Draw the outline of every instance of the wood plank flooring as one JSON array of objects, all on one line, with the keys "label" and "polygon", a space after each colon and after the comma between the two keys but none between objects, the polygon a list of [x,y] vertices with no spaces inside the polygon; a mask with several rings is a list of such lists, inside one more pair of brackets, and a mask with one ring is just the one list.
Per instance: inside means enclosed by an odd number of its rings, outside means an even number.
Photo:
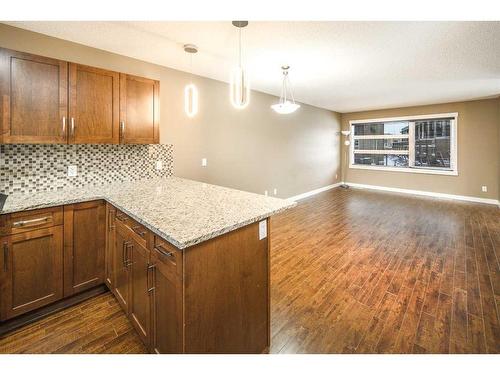
[{"label": "wood plank flooring", "polygon": [[148,352],[111,293],[109,292],[93,298],[24,327],[1,339],[0,340],[0,353],[31,353],[36,354],[59,353],[102,353],[117,354],[134,353],[138,354]]},{"label": "wood plank flooring", "polygon": [[[500,211],[497,207],[369,191],[336,189],[302,201],[296,208],[274,218],[272,226],[271,275],[271,353],[500,353],[499,305],[500,301]],[[0,353],[144,353],[145,349],[111,294],[107,293],[32,324],[0,340]]]},{"label": "wood plank flooring", "polygon": [[273,222],[271,265],[272,325],[271,353],[500,353],[499,303],[500,299],[500,211],[497,207],[369,191],[336,189],[301,202],[298,207],[275,218]]}]

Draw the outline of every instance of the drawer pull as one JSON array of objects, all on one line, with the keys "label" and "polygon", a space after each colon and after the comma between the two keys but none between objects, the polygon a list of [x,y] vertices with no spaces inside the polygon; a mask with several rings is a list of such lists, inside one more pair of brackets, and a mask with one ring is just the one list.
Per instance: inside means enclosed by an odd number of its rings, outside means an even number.
[{"label": "drawer pull", "polygon": [[127,217],[124,215],[116,214],[116,218],[119,220],[123,222],[127,220]]},{"label": "drawer pull", "polygon": [[3,258],[4,264],[4,271],[7,271],[8,269],[8,252],[9,250],[8,245],[9,244],[5,243],[3,245],[3,254],[4,260]]},{"label": "drawer pull", "polygon": [[161,245],[156,245],[154,248],[160,253],[165,256],[170,257],[174,257],[174,256],[173,252],[170,252],[167,250]]},{"label": "drawer pull", "polygon": [[138,226],[134,226],[136,227],[132,227],[132,230],[141,237],[144,238],[146,234],[146,231],[141,231],[142,227]]},{"label": "drawer pull", "polygon": [[23,220],[12,223],[13,227],[21,227],[38,223],[45,222],[49,221],[49,217],[42,217],[44,218],[40,218],[28,220]]}]

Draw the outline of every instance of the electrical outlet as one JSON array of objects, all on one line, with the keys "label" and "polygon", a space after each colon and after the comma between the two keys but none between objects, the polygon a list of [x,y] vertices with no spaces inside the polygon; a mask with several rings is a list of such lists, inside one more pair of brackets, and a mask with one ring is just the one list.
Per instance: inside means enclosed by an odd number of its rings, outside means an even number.
[{"label": "electrical outlet", "polygon": [[157,160],[156,163],[155,167],[157,171],[158,170],[159,171],[163,169],[163,164],[162,160]]},{"label": "electrical outlet", "polygon": [[264,192],[265,197],[266,196],[268,196],[268,192],[266,189]]},{"label": "electrical outlet", "polygon": [[201,162],[201,166],[206,167],[207,165],[207,158],[202,158]]},{"label": "electrical outlet", "polygon": [[482,192],[487,192],[488,191],[487,186],[484,186],[483,184],[482,188]]},{"label": "electrical outlet", "polygon": [[77,175],[77,166],[75,165],[69,165],[67,169],[67,176],[70,177],[76,177]]},{"label": "electrical outlet", "polygon": [[277,194],[277,187],[276,189],[275,187],[273,192],[276,197]]}]

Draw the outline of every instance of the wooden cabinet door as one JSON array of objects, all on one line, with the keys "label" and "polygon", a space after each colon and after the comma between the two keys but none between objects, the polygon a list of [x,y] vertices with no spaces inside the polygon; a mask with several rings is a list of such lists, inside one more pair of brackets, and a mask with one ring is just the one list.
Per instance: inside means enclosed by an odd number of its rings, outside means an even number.
[{"label": "wooden cabinet door", "polygon": [[144,144],[148,144],[159,143],[159,82],[144,78],[121,74],[120,77],[120,118],[121,143]]},{"label": "wooden cabinet door", "polygon": [[115,215],[116,211],[114,207],[108,203],[106,205],[106,221],[107,225],[106,232],[106,241],[105,264],[105,282],[109,289],[112,290],[114,282],[113,261],[113,248],[115,245],[115,219],[116,221]]},{"label": "wooden cabinet door", "polygon": [[132,238],[129,253],[131,262],[130,263],[130,303],[129,310],[130,318],[132,323],[145,345],[148,346],[150,339],[150,306],[149,259],[149,251]]},{"label": "wooden cabinet door", "polygon": [[119,303],[126,314],[128,315],[129,311],[129,280],[130,276],[129,267],[129,262],[127,254],[131,243],[129,237],[128,229],[123,225],[117,221],[115,221],[116,225],[115,234],[115,245],[113,248],[113,259],[114,283],[113,292]]},{"label": "wooden cabinet door", "polygon": [[93,201],[64,206],[64,295],[69,296],[74,294],[104,283],[104,264],[105,250],[106,218],[105,203],[102,201]]},{"label": "wooden cabinet door", "polygon": [[63,230],[61,225],[48,228],[40,229],[1,238],[2,252],[0,270],[1,274],[0,313],[1,320],[5,320],[59,300],[63,295]]},{"label": "wooden cabinet door", "polygon": [[67,143],[67,102],[68,98],[67,87],[68,80],[67,75],[68,63],[62,61],[0,48],[0,143]]},{"label": "wooden cabinet door", "polygon": [[176,353],[183,353],[182,340],[182,326],[183,322],[182,305],[182,282],[180,277],[181,271],[177,272],[172,270],[178,267],[182,268],[182,264],[174,265],[175,258],[154,248],[151,254],[151,258],[154,268],[152,278],[153,293],[152,297],[152,324],[153,322],[151,348],[152,352],[159,354]]},{"label": "wooden cabinet door", "polygon": [[90,144],[109,143],[119,143],[119,73],[91,67],[70,63],[69,66],[69,143],[86,143]]}]

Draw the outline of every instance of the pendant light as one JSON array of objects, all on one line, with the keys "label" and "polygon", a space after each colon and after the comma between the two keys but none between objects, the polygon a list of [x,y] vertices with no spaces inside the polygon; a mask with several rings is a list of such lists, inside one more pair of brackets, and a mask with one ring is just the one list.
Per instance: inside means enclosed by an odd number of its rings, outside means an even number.
[{"label": "pendant light", "polygon": [[[184,109],[187,116],[191,118],[197,114],[198,110],[198,91],[196,86],[192,82],[184,87]],[[198,47],[192,44],[185,44],[184,47],[184,51],[190,54],[190,73],[192,79],[192,60],[193,54],[198,53]]]},{"label": "pendant light", "polygon": [[249,103],[250,97],[250,92],[248,78],[246,73],[242,66],[241,60],[241,30],[248,25],[248,21],[232,21],[232,25],[239,29],[239,60],[238,67],[234,68],[231,74],[230,85],[230,101],[233,106],[238,109],[242,109],[246,107]]},{"label": "pendant light", "polygon": [[[298,104],[296,104],[293,95],[290,85],[288,75],[289,65],[284,65],[286,66],[282,66],[283,77],[281,93],[279,103],[270,106],[276,112],[280,114],[289,114],[294,112],[301,106]],[[289,92],[289,96],[287,96],[287,92]],[[291,101],[288,99],[291,98]]]}]

